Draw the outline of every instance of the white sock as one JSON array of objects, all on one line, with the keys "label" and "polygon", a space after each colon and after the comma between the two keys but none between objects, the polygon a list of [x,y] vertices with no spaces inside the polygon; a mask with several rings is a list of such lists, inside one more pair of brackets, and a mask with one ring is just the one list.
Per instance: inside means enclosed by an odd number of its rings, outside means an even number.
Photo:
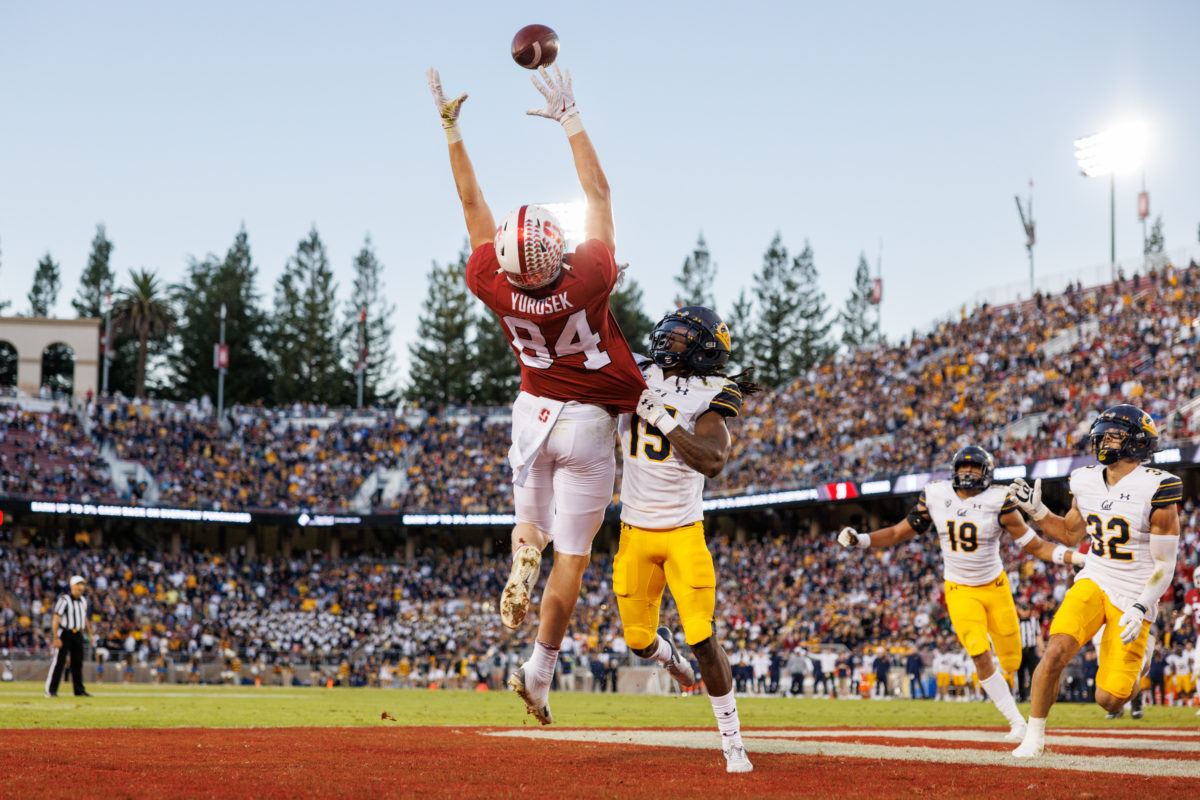
[{"label": "white sock", "polygon": [[987,678],[980,681],[981,685],[993,703],[1005,717],[1012,726],[1024,722],[1010,689],[1001,672],[997,669]]},{"label": "white sock", "polygon": [[537,640],[532,654],[528,662],[526,677],[538,687],[548,687],[553,678],[559,649]]},{"label": "white sock", "polygon": [[671,647],[669,643],[660,636],[656,636],[657,650],[646,658],[664,664],[670,663],[671,657]]},{"label": "white sock", "polygon": [[1044,741],[1045,734],[1046,718],[1036,718],[1031,716],[1028,721],[1028,730],[1025,738],[1035,737],[1037,741]]},{"label": "white sock", "polygon": [[709,699],[713,709],[723,741],[728,741],[734,744],[740,744],[740,724],[738,716],[734,691],[731,690],[728,694],[718,697],[710,695]]}]

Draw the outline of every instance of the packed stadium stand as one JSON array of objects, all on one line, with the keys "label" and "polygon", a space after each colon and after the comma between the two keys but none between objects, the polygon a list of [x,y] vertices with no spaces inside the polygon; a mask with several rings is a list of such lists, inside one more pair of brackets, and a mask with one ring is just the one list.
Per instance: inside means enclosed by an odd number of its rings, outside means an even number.
[{"label": "packed stadium stand", "polygon": [[[204,679],[238,681],[286,669],[334,676],[345,667],[357,683],[375,683],[390,670],[405,686],[428,682],[430,671],[452,672],[472,684],[498,682],[520,639],[502,627],[494,605],[507,572],[506,555],[485,556],[477,549],[420,552],[411,560],[370,557],[334,560],[315,552],[290,559],[194,553],[151,556],[114,550],[18,548],[0,539],[0,648],[13,657],[45,651],[53,601],[69,574],[89,575],[97,622],[95,646],[102,660],[151,670],[158,663],[177,671],[171,680],[191,680],[191,664],[217,665],[232,673],[221,678],[210,668]],[[717,537],[710,542],[719,578],[717,627],[735,664],[750,666],[763,657],[776,673],[798,646],[813,654],[819,645],[839,644],[840,660],[860,669],[867,654],[957,650],[942,599],[941,560],[934,537],[924,537],[894,549],[865,554],[836,547],[832,537],[795,536],[732,542]],[[594,660],[613,665],[629,663],[609,585],[611,555],[598,552],[589,571],[565,649],[579,670]],[[1194,643],[1197,600],[1194,570],[1200,550],[1200,507],[1189,500],[1183,514],[1184,536],[1176,579],[1157,627],[1160,642],[1169,631],[1168,645]],[[1070,569],[1023,557],[1011,546],[1004,553],[1018,602],[1027,603],[1046,629],[1065,589]],[[678,628],[678,620],[668,600],[663,622]],[[536,614],[524,623],[531,630],[537,625]]]},{"label": "packed stadium stand", "polygon": [[[709,488],[713,496],[775,491],[844,479],[944,470],[949,453],[966,441],[984,444],[1002,465],[1081,453],[1088,424],[1103,407],[1128,400],[1156,417],[1164,446],[1196,442],[1200,426],[1196,353],[1200,351],[1200,265],[1067,292],[1005,307],[980,307],[903,343],[849,353],[749,402],[733,429],[735,450],[730,466]],[[477,546],[378,553],[347,558],[312,550],[296,555],[228,548],[100,548],[61,540],[14,543],[12,530],[0,530],[0,645],[10,657],[45,652],[51,602],[70,574],[92,580],[99,660],[177,680],[241,680],[268,675],[381,685],[500,685],[518,640],[500,626],[494,605],[507,569],[508,554]],[[333,410],[313,405],[274,409],[236,405],[220,424],[207,404],[131,400],[118,396],[47,408],[4,397],[0,418],[0,498],[244,511],[399,514],[413,512],[481,513],[510,511],[507,408]],[[941,595],[940,559],[932,536],[868,555],[835,548],[830,531],[753,519],[733,535],[715,532],[710,540],[719,575],[717,623],[743,685],[780,691],[778,676],[800,646],[814,664],[819,643],[839,647],[832,664],[859,670],[877,652],[956,650]],[[604,685],[614,664],[629,662],[609,586],[610,556],[602,547],[594,556],[564,653],[587,687]],[[1183,542],[1176,579],[1156,632],[1178,643],[1194,642],[1200,610],[1194,571],[1200,552],[1200,506],[1192,488],[1181,513]],[[1015,590],[1047,627],[1068,580],[1068,569],[1021,557],[1012,547],[1005,553]],[[668,604],[663,619],[678,624]]]},{"label": "packed stadium stand", "polygon": [[[1200,265],[1089,289],[1074,286],[1062,293],[1003,307],[983,306],[895,346],[859,350],[829,362],[783,386],[748,400],[742,420],[736,424],[731,464],[709,487],[710,495],[753,493],[943,468],[946,457],[961,443],[977,442],[991,449],[999,465],[1080,453],[1088,424],[1105,406],[1126,400],[1145,407],[1159,422],[1164,444],[1192,440],[1200,429],[1199,387],[1196,352],[1200,350]],[[8,496],[79,500],[120,498],[182,508],[287,510],[325,513],[405,511],[471,513],[508,510],[510,502],[507,409],[334,410],[309,406],[281,409],[236,406],[219,426],[208,405],[133,401],[119,396],[93,401],[80,408],[38,413],[7,405],[0,416],[0,456],[9,464],[2,490]],[[143,479],[117,480],[120,465],[133,464]]]}]

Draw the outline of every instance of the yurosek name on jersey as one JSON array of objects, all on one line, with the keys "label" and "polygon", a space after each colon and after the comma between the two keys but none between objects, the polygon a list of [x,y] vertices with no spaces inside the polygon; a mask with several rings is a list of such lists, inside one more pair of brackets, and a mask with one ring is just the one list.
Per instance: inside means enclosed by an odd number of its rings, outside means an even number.
[{"label": "yurosek name on jersey", "polygon": [[511,293],[512,307],[515,312],[530,315],[541,315],[548,314],[574,307],[567,299],[566,291],[543,298],[534,298],[522,293],[515,292]]}]

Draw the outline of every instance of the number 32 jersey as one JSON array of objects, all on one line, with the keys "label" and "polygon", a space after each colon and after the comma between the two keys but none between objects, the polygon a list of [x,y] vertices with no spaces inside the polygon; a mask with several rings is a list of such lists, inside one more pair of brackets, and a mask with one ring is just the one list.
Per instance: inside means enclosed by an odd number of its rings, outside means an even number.
[{"label": "number 32 jersey", "polygon": [[600,240],[591,239],[578,246],[573,254],[566,255],[561,275],[548,286],[532,291],[520,290],[509,283],[497,260],[494,243],[488,242],[475,249],[466,265],[466,285],[498,318],[521,365],[521,389],[531,395],[567,402],[572,401],[602,405],[612,413],[633,411],[645,385],[629,347],[609,307],[609,296],[617,282],[618,271],[612,252]]},{"label": "number 32 jersey", "polygon": [[1000,515],[1017,508],[1006,487],[993,485],[974,497],[961,498],[947,479],[928,483],[920,496],[937,528],[944,562],[944,580],[968,586],[983,586],[995,580],[1005,570],[999,552],[1000,539],[1004,530],[999,521]]},{"label": "number 32 jersey", "polygon": [[[1150,517],[1153,511],[1182,501],[1181,478],[1157,469],[1138,466],[1112,487],[1107,484],[1104,466],[1090,465],[1071,472],[1069,486],[1085,525],[1090,542],[1085,564],[1075,579],[1092,579],[1116,606],[1123,610],[1136,601],[1154,570],[1154,564],[1150,552]],[[1149,621],[1156,619],[1157,601],[1145,617]]]},{"label": "number 32 jersey", "polygon": [[[627,524],[651,530],[666,530],[689,525],[703,518],[702,501],[705,476],[691,468],[675,454],[667,437],[635,414],[622,414],[618,421],[619,440],[623,458],[623,474],[620,499],[622,504],[621,521]],[[697,420],[711,410],[727,418],[739,416],[742,405],[742,395],[736,384],[720,376],[677,378],[664,378],[660,367],[648,361],[641,369],[649,388],[662,396],[666,406],[685,431],[694,432]]]}]

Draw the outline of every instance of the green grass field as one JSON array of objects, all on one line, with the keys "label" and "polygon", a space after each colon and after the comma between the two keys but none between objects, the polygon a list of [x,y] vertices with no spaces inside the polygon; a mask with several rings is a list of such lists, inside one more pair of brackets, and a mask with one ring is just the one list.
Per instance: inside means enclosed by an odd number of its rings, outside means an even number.
[{"label": "green grass field", "polygon": [[[348,689],[117,684],[88,686],[94,698],[44,697],[41,683],[0,683],[0,729],[64,728],[265,727],[443,725],[521,726],[533,723],[518,699],[508,692]],[[741,697],[737,702],[744,727],[850,726],[871,727],[951,726],[1003,727],[1003,720],[991,704],[897,700],[879,701]],[[551,701],[557,727],[709,727],[715,723],[706,697],[555,693]],[[1050,724],[1055,727],[1165,727],[1200,728],[1195,708],[1147,707],[1144,719],[1105,720],[1103,711],[1093,704],[1059,703],[1051,711]],[[381,718],[386,711],[396,722]]]}]

